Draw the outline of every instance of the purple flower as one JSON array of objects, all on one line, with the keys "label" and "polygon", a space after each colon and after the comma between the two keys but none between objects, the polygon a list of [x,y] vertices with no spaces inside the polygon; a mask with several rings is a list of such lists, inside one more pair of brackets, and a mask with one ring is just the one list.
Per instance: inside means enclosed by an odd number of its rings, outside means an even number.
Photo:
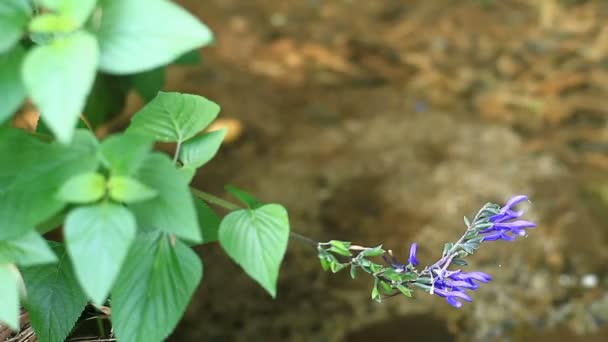
[{"label": "purple flower", "polygon": [[408,260],[409,263],[414,266],[417,266],[419,263],[416,257],[417,249],[417,243],[413,242],[411,246]]},{"label": "purple flower", "polygon": [[[383,255],[383,259],[396,271],[401,273],[406,271],[407,266],[394,257],[389,250],[390,259],[385,255]],[[410,251],[408,259],[408,263],[415,267],[419,264],[419,263],[416,257],[417,249],[417,243],[413,243],[410,248]]]},{"label": "purple flower", "polygon": [[489,228],[484,229],[478,232],[484,236],[483,241],[494,241],[498,240],[513,241],[515,240],[516,236],[525,236],[526,232],[524,229],[537,227],[535,223],[523,220],[511,221],[523,215],[524,211],[514,211],[512,207],[528,199],[528,197],[524,195],[519,195],[512,198],[502,207],[498,213],[488,218],[487,221],[492,224]]},{"label": "purple flower", "polygon": [[441,297],[444,297],[449,304],[459,309],[463,304],[458,300],[461,299],[469,302],[473,301],[465,291],[468,290],[475,290],[480,286],[476,282],[486,283],[491,280],[491,276],[482,272],[469,272],[467,273],[459,271],[450,272],[446,277],[435,279],[433,293]]}]

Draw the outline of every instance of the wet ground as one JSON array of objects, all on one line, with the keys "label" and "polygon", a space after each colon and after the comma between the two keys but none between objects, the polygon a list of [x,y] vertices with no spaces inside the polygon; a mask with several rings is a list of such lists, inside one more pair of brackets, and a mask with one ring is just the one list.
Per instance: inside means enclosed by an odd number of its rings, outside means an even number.
[{"label": "wet ground", "polygon": [[243,125],[243,134],[222,149],[221,154],[196,177],[197,187],[221,195],[226,182],[249,190],[265,201],[283,203],[289,210],[292,229],[318,240],[343,239],[366,245],[383,244],[404,256],[411,241],[419,241],[421,263],[432,263],[446,241],[457,239],[463,230],[462,215],[472,215],[485,201],[502,202],[517,193],[529,194],[533,202],[526,214],[540,226],[519,242],[487,244],[472,259],[469,268],[493,274],[494,280],[474,293],[474,302],[457,311],[440,299],[419,291],[413,300],[394,298],[379,304],[369,300],[370,279],[323,273],[313,248],[292,240],[280,276],[278,299],[272,300],[215,246],[200,247],[206,267],[203,283],[172,340],[177,341],[306,341],[423,340],[602,341],[608,336],[608,329],[601,324],[608,319],[608,130],[605,126],[608,112],[608,4],[602,1],[392,1],[321,0],[281,1],[191,0],[183,3],[210,25],[217,35],[217,45],[204,50],[202,67],[173,69],[168,88],[201,94],[221,104],[223,117],[236,119]]}]

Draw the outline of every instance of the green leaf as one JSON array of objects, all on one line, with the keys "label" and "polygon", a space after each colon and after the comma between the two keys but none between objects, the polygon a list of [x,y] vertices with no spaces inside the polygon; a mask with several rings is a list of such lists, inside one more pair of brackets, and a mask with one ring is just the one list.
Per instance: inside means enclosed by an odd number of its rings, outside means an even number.
[{"label": "green leaf", "polygon": [[132,84],[135,89],[141,96],[145,102],[149,102],[156,97],[158,93],[163,87],[165,83],[165,67],[159,67],[154,69],[144,72],[136,74],[131,76],[131,80]]},{"label": "green leaf", "polygon": [[188,51],[206,45],[212,41],[213,37],[211,31],[197,19],[179,6],[168,1],[162,0],[151,1],[147,0],[100,0],[103,13],[98,33],[101,51],[100,67],[102,71],[117,74],[127,74],[140,72],[152,69],[169,63]]},{"label": "green leaf", "polygon": [[218,241],[218,234],[221,220],[215,212],[202,200],[195,198],[194,202],[197,213],[199,224],[201,229],[202,239],[203,244]]},{"label": "green leaf", "polygon": [[202,166],[212,159],[216,154],[220,147],[226,133],[226,128],[221,130],[215,131],[203,134],[185,142],[182,147],[179,155],[179,159],[185,167],[196,169]]},{"label": "green leaf", "polygon": [[0,240],[0,264],[6,264],[13,263],[22,266],[31,266],[56,262],[57,258],[48,246],[44,239],[35,231],[32,231],[18,238],[10,240]]},{"label": "green leaf", "polygon": [[97,205],[77,208],[71,211],[68,215],[65,222],[64,231],[67,248],[73,263],[76,275],[84,291],[95,304],[102,306],[118,274],[136,234],[136,226],[135,219],[129,210],[122,206],[108,203],[103,203]]},{"label": "green leaf", "polygon": [[467,266],[468,264],[465,260],[459,259],[454,259],[453,258],[452,263],[459,266]]},{"label": "green leaf", "polygon": [[419,278],[419,275],[413,272],[409,272],[405,273],[402,273],[400,277],[400,281],[403,282],[407,282],[415,280]]},{"label": "green leaf", "polygon": [[321,265],[324,271],[330,270],[329,269],[331,264],[326,258],[319,256]]},{"label": "green leaf", "polygon": [[451,242],[447,242],[449,243],[445,243],[444,246],[442,254],[444,256],[453,248],[454,244]]},{"label": "green leaf", "polygon": [[393,289],[392,290],[392,286],[388,283],[384,281],[380,280],[379,283],[381,286],[381,287],[385,294],[391,294]]},{"label": "green leaf", "polygon": [[350,243],[350,242],[334,240],[332,240],[328,242],[330,242],[331,246],[329,250],[340,255],[349,257],[352,256],[351,252],[349,251]]},{"label": "green leaf", "polygon": [[0,55],[0,124],[2,123],[15,113],[24,100],[26,96],[25,88],[21,80],[20,70],[22,61],[25,54],[24,49],[20,47],[18,47],[8,52]]},{"label": "green leaf", "polygon": [[50,9],[69,20],[73,24],[69,30],[62,32],[67,32],[72,31],[82,26],[89,17],[95,7],[97,0],[41,0],[40,2],[48,9]]},{"label": "green leaf", "polygon": [[232,185],[225,185],[226,192],[227,191],[248,207],[252,209],[258,208],[264,205],[264,204],[253,196],[243,190]]},{"label": "green leaf", "polygon": [[65,206],[64,202],[56,198],[57,192],[62,184],[75,175],[96,170],[98,164],[97,155],[97,143],[94,137],[88,131],[77,131],[73,142],[68,146],[57,143],[50,144],[42,142],[35,137],[23,131],[15,129],[0,129],[0,166],[0,221],[2,225],[0,232],[0,239],[10,239],[20,236],[55,215]]},{"label": "green leaf", "polygon": [[375,278],[374,285],[372,290],[371,295],[372,300],[374,300],[378,302],[381,302],[382,298],[381,297],[380,292],[378,288],[378,284],[379,282],[377,278]]},{"label": "green leaf", "polygon": [[474,251],[479,248],[479,244],[473,243],[465,243],[461,245],[461,247],[466,253],[470,254],[474,254]]},{"label": "green leaf", "polygon": [[20,306],[19,302],[20,292],[20,280],[18,276],[18,271],[13,264],[0,264],[0,304],[0,322],[5,324],[15,331],[19,330],[19,324]]},{"label": "green leaf", "polygon": [[111,178],[108,183],[109,192],[112,199],[118,202],[131,203],[148,200],[153,198],[158,195],[157,191],[149,187],[130,177],[118,176]]},{"label": "green leaf", "polygon": [[57,197],[61,200],[72,203],[87,203],[94,202],[100,199],[104,196],[106,189],[106,178],[101,174],[93,172],[85,173],[74,176],[68,180],[62,185],[57,194]]},{"label": "green leaf", "polygon": [[385,252],[385,251],[382,247],[382,245],[379,245],[381,246],[366,249],[360,253],[365,257],[374,257],[383,255]]},{"label": "green leaf", "polygon": [[144,135],[124,133],[113,135],[105,139],[101,144],[100,148],[102,164],[111,170],[112,175],[132,175],[136,173],[144,161],[150,154],[154,141],[150,138]]},{"label": "green leaf", "polygon": [[189,184],[192,180],[194,176],[196,173],[196,169],[191,168],[187,167],[179,167],[178,171],[185,182]]},{"label": "green leaf", "polygon": [[192,250],[178,240],[174,246],[167,235],[155,231],[140,236],[133,245],[130,251],[119,277],[112,291],[112,321],[118,341],[141,342],[159,342],[164,340],[173,330],[184,312],[193,293],[201,280],[203,271],[200,259]]},{"label": "green leaf", "polygon": [[127,132],[139,133],[153,137],[157,140],[165,142],[178,142],[180,143],[189,139],[207,127],[216,117],[219,112],[220,108],[217,104],[202,97],[197,95],[175,93],[159,92],[155,98],[133,116]]},{"label": "green leaf", "polygon": [[383,277],[384,277],[395,282],[399,282],[401,278],[402,273],[398,272],[391,268],[385,268],[382,273]]},{"label": "green leaf", "polygon": [[355,279],[357,275],[357,266],[355,264],[351,264],[350,275],[352,279]]},{"label": "green leaf", "polygon": [[260,284],[272,297],[276,297],[276,285],[280,266],[286,250],[289,236],[289,224],[287,212],[283,207],[277,204],[268,204],[256,209],[250,210],[237,210],[225,216],[220,225],[219,236],[220,243],[229,256],[243,268],[246,273]]},{"label": "green leaf", "polygon": [[84,32],[78,32],[59,39],[54,40],[51,44],[35,47],[26,56],[22,71],[23,79],[33,101],[40,110],[42,119],[61,142],[66,143],[71,140],[76,124],[85,104],[86,99],[95,78],[99,52],[97,42],[91,34]]},{"label": "green leaf", "polygon": [[29,313],[30,320],[39,340],[47,342],[63,342],[72,329],[76,321],[81,314],[87,302],[87,298],[81,289],[74,274],[67,252],[62,245],[54,244],[52,247],[59,261],[55,264],[25,268],[21,269],[27,290],[27,295],[25,306]]},{"label": "green leaf", "polygon": [[77,23],[71,17],[64,15],[60,15],[51,13],[47,13],[35,17],[29,24],[29,31],[37,33],[67,33],[73,31],[78,28]]},{"label": "green leaf", "polygon": [[170,159],[165,155],[157,153],[150,155],[144,162],[138,173],[138,180],[158,192],[158,195],[150,200],[129,204],[136,217],[139,227],[160,229],[165,232],[175,234],[179,237],[192,242],[200,243],[202,238],[192,197],[187,184]]},{"label": "green leaf", "polygon": [[345,264],[338,262],[331,262],[330,264],[330,268],[332,272],[332,273],[336,273],[340,271],[345,268],[347,264]]},{"label": "green leaf", "polygon": [[412,294],[410,289],[402,285],[396,285],[397,289],[405,296],[408,297],[412,297]]},{"label": "green leaf", "polygon": [[18,42],[26,28],[32,10],[28,0],[2,0],[0,3],[0,33],[0,54],[1,54],[11,49]]}]

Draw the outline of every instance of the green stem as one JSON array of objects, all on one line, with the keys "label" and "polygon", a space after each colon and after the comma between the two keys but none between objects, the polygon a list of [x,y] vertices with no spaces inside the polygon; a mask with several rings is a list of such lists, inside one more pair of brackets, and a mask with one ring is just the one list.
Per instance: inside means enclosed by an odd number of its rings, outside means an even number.
[{"label": "green stem", "polygon": [[242,209],[240,206],[229,201],[223,199],[219,197],[199,190],[194,188],[191,188],[192,193],[199,198],[209,203],[214,204],[223,208],[231,211],[235,210]]},{"label": "green stem", "polygon": [[291,237],[299,240],[316,246],[318,243],[312,239],[300,234],[293,232],[290,231],[290,235]]},{"label": "green stem", "polygon": [[177,141],[176,149],[174,155],[173,159],[173,163],[176,164],[178,159],[181,148],[181,141]]}]

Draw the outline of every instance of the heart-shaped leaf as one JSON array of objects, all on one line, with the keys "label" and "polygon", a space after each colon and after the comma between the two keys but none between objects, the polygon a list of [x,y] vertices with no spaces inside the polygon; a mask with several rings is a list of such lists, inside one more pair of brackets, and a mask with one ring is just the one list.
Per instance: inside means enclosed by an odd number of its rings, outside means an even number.
[{"label": "heart-shaped leaf", "polygon": [[219,233],[219,239],[222,246],[229,256],[243,268],[245,272],[265,288],[272,297],[276,297],[276,285],[280,266],[286,250],[289,236],[289,225],[287,211],[281,206],[277,204],[268,204],[256,209],[237,210],[227,215],[221,222]]}]

